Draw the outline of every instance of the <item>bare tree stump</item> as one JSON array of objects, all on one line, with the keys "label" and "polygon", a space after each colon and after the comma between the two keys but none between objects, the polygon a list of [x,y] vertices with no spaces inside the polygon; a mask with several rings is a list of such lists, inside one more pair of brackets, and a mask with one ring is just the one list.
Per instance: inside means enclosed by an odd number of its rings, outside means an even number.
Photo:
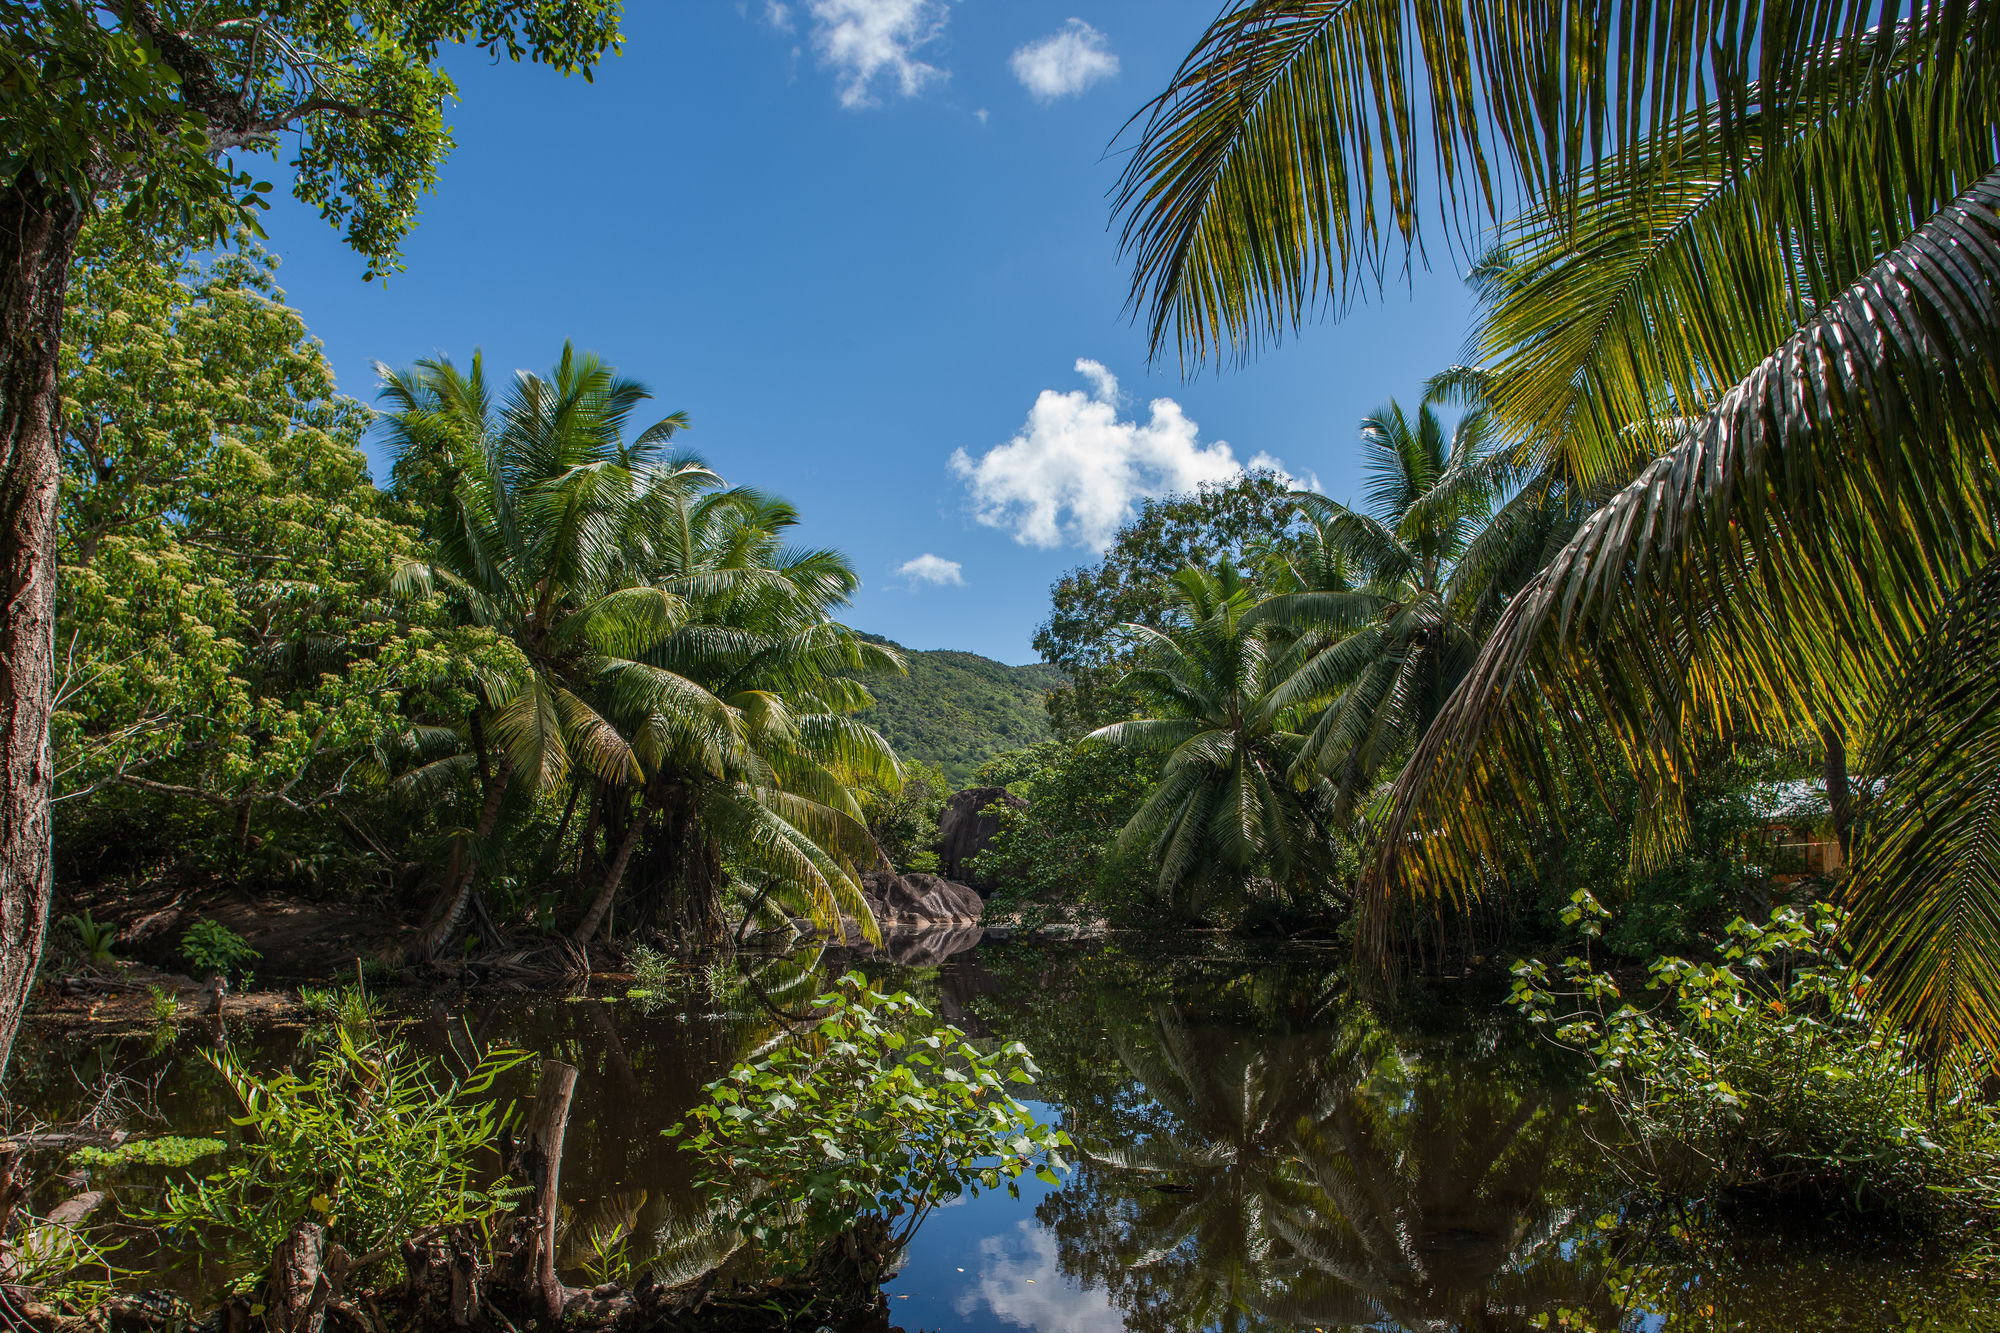
[{"label": "bare tree stump", "polygon": [[555,1269],[555,1237],[558,1209],[561,1158],[572,1096],[579,1074],[574,1067],[555,1061],[543,1061],[538,1098],[528,1123],[516,1168],[533,1192],[532,1226],[516,1239],[523,1247],[517,1256],[515,1274],[527,1294],[537,1318],[546,1324],[560,1320],[565,1295]]},{"label": "bare tree stump", "polygon": [[295,1224],[273,1256],[268,1284],[266,1322],[270,1333],[321,1333],[326,1303],[331,1293],[329,1279],[323,1268],[326,1235],[321,1225],[303,1219]]}]

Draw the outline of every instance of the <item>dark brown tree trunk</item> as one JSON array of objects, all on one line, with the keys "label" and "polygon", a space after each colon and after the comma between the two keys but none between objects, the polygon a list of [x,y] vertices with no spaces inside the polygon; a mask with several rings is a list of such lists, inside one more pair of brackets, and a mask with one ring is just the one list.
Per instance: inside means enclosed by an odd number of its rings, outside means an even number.
[{"label": "dark brown tree trunk", "polygon": [[689,956],[710,950],[726,942],[721,904],[724,873],[719,853],[700,815],[698,789],[683,784],[666,804],[667,814],[649,855],[656,881],[650,890],[656,905],[658,929],[671,940],[676,951]]},{"label": "dark brown tree trunk", "polygon": [[526,1215],[534,1224],[523,1237],[527,1247],[518,1260],[517,1280],[525,1291],[530,1292],[538,1321],[549,1326],[561,1316],[564,1292],[555,1269],[556,1234],[559,1210],[561,1160],[572,1098],[579,1072],[575,1067],[556,1061],[543,1062],[538,1096],[523,1143],[521,1171],[534,1194],[531,1209]]},{"label": "dark brown tree trunk", "polygon": [[577,945],[589,945],[608,914],[632,857],[647,827],[651,810],[651,794],[649,789],[642,796],[600,886],[584,916],[571,937]]},{"label": "dark brown tree trunk", "polygon": [[83,211],[25,174],[0,192],[0,571],[5,596],[0,601],[0,847],[0,1078],[5,1069],[41,956],[52,885],[50,716],[52,706],[56,588],[56,513],[60,474],[56,440],[61,422],[57,377],[65,292]]},{"label": "dark brown tree trunk", "polygon": [[[429,959],[451,938],[468,907],[479,864],[479,848],[467,850],[454,882],[449,880],[416,947],[416,957]],[[486,781],[481,813],[474,835],[479,843],[489,842],[495,830],[511,772],[511,762],[503,757]],[[455,855],[454,866],[460,863]]]}]

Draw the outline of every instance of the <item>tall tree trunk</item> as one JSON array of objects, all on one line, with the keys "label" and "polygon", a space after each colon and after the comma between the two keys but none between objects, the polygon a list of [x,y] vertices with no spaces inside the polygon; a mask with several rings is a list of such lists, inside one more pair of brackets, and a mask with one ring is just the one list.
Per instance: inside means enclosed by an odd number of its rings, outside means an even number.
[{"label": "tall tree trunk", "polygon": [[[480,860],[477,847],[467,850],[454,882],[448,882],[416,947],[417,958],[430,959],[451,938],[468,907]],[[511,761],[503,757],[487,779],[479,821],[475,831],[476,840],[483,844],[493,837],[511,771]]]},{"label": "tall tree trunk", "polygon": [[606,918],[629,864],[648,823],[651,810],[651,787],[641,794],[640,802],[605,874],[598,891],[572,935],[573,941],[581,947],[589,944]]},{"label": "tall tree trunk", "polygon": [[83,213],[26,173],[0,192],[0,572],[5,594],[0,603],[0,935],[0,1077],[4,1072],[40,959],[52,887],[50,715],[52,710],[57,559],[56,516],[60,473],[56,443],[61,405],[57,381],[64,296]]},{"label": "tall tree trunk", "polygon": [[719,850],[701,817],[698,789],[686,785],[673,805],[657,847],[662,877],[659,930],[671,939],[676,951],[688,957],[702,953],[726,942],[720,897],[724,876]]}]

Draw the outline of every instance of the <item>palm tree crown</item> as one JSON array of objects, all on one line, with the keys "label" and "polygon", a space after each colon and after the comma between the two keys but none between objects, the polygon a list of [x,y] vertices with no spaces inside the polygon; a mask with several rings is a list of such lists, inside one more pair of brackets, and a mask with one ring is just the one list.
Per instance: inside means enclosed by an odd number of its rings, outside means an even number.
[{"label": "palm tree crown", "polygon": [[1157,886],[1161,898],[1190,919],[1197,919],[1257,874],[1286,886],[1324,850],[1328,837],[1324,782],[1292,780],[1304,739],[1295,729],[1300,717],[1273,695],[1287,665],[1272,637],[1255,622],[1253,590],[1227,563],[1213,573],[1185,568],[1168,585],[1177,624],[1168,632],[1130,624],[1144,663],[1127,674],[1127,680],[1158,708],[1159,717],[1115,723],[1092,733],[1087,742],[1165,753],[1160,781],[1120,836],[1124,848],[1150,852],[1160,867]]}]

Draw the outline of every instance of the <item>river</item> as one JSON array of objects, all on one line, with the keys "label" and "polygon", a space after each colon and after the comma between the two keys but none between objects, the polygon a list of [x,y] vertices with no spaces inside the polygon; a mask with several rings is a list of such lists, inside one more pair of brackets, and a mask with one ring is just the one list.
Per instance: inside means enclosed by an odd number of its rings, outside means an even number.
[{"label": "river", "polygon": [[[1057,1188],[1038,1183],[941,1207],[925,1224],[885,1294],[903,1330],[1186,1333],[1192,1330],[1511,1330],[1574,1324],[1625,1330],[2000,1330],[2000,1294],[1905,1241],[1850,1223],[1796,1230],[1785,1219],[1660,1210],[1621,1181],[1560,1055],[1533,1038],[1487,990],[1407,992],[1387,1021],[1350,993],[1334,952],[1118,941],[1077,944],[990,943],[930,967],[867,966],[880,981],[911,992],[975,1037],[1025,1041],[1043,1069],[1032,1104],[1076,1139],[1076,1165]],[[500,1042],[569,1062],[581,1070],[563,1165],[564,1261],[569,1281],[648,1268],[668,1279],[703,1267],[717,1240],[691,1187],[691,1161],[660,1131],[677,1122],[707,1082],[784,1031],[781,1013],[803,1006],[839,958],[746,958],[754,985],[733,965],[691,970],[682,984],[636,1000],[600,985],[570,993],[469,994],[400,1014],[429,1049]],[[192,1023],[177,1033],[86,1048],[28,1035],[15,1081],[56,1115],[101,1092],[108,1069],[124,1076],[117,1095],[158,1110],[153,1132],[230,1135],[230,1100],[203,1054],[216,1034]],[[262,1066],[292,1059],[306,1033],[274,1028],[226,1036]],[[164,1256],[151,1281],[193,1290],[199,1282]],[[158,1173],[128,1168],[108,1183],[142,1192]]]}]

